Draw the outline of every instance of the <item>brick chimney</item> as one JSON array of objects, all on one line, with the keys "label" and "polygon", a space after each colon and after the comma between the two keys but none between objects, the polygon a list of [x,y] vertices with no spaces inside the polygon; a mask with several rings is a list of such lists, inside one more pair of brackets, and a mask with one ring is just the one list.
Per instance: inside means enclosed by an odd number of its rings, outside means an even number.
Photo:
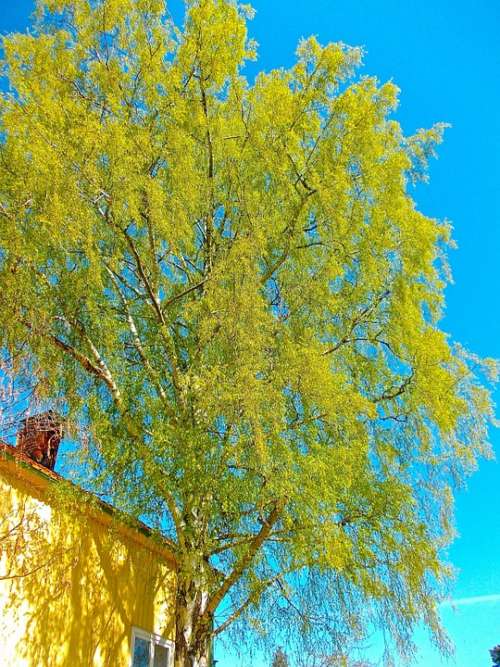
[{"label": "brick chimney", "polygon": [[55,466],[59,445],[63,435],[62,421],[59,415],[51,410],[22,419],[22,425],[17,435],[17,446],[19,450],[37,462],[52,470]]}]

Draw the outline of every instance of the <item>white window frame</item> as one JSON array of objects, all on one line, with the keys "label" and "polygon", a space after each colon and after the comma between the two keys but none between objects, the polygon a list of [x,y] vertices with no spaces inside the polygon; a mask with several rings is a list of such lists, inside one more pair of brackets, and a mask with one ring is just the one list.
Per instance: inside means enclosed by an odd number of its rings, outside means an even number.
[{"label": "white window frame", "polygon": [[135,648],[135,641],[136,637],[149,642],[150,646],[150,660],[149,667],[153,667],[154,661],[154,647],[156,644],[168,649],[168,663],[169,667],[173,667],[174,663],[174,641],[166,640],[158,634],[148,632],[140,628],[134,626],[132,628],[131,649],[130,667],[133,667],[134,654]]}]

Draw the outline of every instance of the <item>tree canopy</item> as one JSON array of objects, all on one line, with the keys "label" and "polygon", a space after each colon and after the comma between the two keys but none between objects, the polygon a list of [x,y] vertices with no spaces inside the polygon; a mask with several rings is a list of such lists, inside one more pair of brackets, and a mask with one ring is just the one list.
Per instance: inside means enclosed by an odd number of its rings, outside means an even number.
[{"label": "tree canopy", "polygon": [[487,452],[487,424],[493,413],[486,383],[496,369],[452,342],[440,328],[448,271],[446,257],[451,227],[420,212],[411,196],[411,183],[426,178],[427,163],[442,135],[442,124],[407,137],[392,115],[397,105],[397,86],[360,74],[361,50],[310,38],[299,43],[294,66],[244,78],[245,62],[256,57],[256,46],[246,35],[251,8],[228,0],[188,0],[184,26],[175,27],[163,0],[39,0],[33,31],[5,38],[3,71],[9,85],[0,106],[0,314],[4,357],[22,361],[36,379],[36,394],[60,410],[81,434],[84,483],[171,538],[178,563],[176,667],[206,665],[209,638],[230,629],[262,639],[268,634],[327,654],[379,626],[403,656],[412,655],[411,630],[421,620],[444,647],[436,606],[449,572],[441,551],[451,536],[451,485],[476,466],[476,456]]}]

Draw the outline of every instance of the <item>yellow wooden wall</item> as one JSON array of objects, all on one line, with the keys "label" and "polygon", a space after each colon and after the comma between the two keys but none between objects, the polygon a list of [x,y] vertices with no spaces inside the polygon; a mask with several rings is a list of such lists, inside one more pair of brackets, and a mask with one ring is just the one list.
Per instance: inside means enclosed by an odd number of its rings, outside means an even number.
[{"label": "yellow wooden wall", "polygon": [[88,506],[81,499],[87,494],[59,494],[56,481],[45,481],[42,476],[3,459],[0,469],[0,664],[4,667],[129,667],[132,626],[173,639],[173,599],[175,573],[173,561],[148,539],[134,529],[125,529],[95,504]]}]

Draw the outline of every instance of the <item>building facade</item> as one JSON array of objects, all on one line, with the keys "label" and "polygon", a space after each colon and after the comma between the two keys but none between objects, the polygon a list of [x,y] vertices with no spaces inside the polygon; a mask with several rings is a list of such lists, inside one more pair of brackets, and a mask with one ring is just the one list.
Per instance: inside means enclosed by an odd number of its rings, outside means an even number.
[{"label": "building facade", "polygon": [[119,518],[111,507],[66,481],[51,469],[18,447],[0,443],[0,665],[8,667],[171,667],[173,662],[175,571],[175,560],[167,544],[154,538],[144,525]]}]

